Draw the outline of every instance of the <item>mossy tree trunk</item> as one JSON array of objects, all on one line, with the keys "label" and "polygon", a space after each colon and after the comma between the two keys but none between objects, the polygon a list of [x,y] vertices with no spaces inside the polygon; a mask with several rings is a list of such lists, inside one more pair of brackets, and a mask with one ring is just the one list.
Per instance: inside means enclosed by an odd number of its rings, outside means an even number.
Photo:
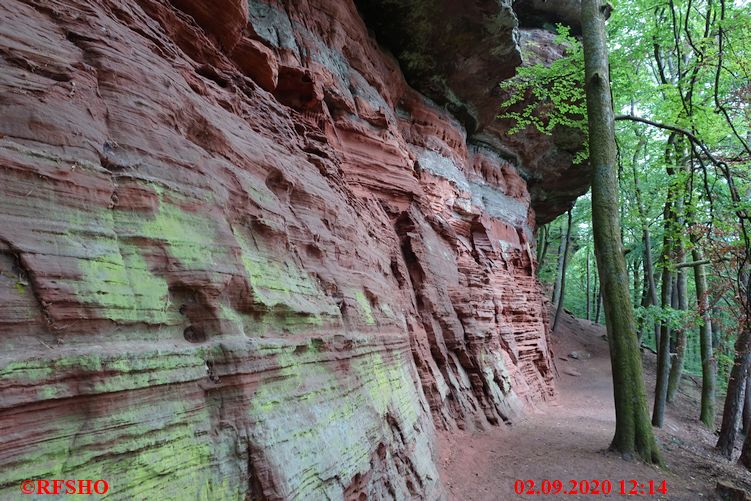
[{"label": "mossy tree trunk", "polygon": [[[663,249],[661,259],[661,305],[664,311],[672,307],[675,293],[673,267],[676,251],[676,240],[675,236],[678,213],[676,209],[676,184],[673,178],[675,172],[673,164],[673,155],[676,133],[671,133],[668,139],[665,154],[665,158],[668,187],[663,214],[664,231],[663,236]],[[660,326],[659,341],[657,345],[657,368],[652,419],[652,424],[657,427],[662,427],[664,419],[664,412],[667,399],[671,358],[670,355],[671,327],[667,321],[663,320]]]},{"label": "mossy tree trunk", "polygon": [[[670,359],[670,340],[671,330],[669,325],[666,321],[662,321],[660,327],[660,333],[657,346],[657,367],[652,420],[652,424],[657,427],[662,427],[664,419],[664,412],[667,394]],[[673,277],[670,268],[670,257],[672,253],[672,243],[666,223],[666,228],[663,245],[661,289],[662,308],[671,307]],[[664,213],[667,218],[671,211],[670,194],[669,194]]]},{"label": "mossy tree trunk", "polygon": [[743,436],[748,435],[751,430],[751,381],[748,371],[746,376],[745,395],[743,408],[742,431]]},{"label": "mossy tree trunk", "polygon": [[746,469],[751,470],[751,433],[748,433],[745,438],[742,449],[741,455],[739,461]]},{"label": "mossy tree trunk", "polygon": [[[594,322],[599,325],[600,319],[600,315],[602,304],[602,291],[603,290],[599,289],[596,295],[595,302],[595,318]],[[599,280],[597,280],[598,285],[599,284]]]},{"label": "mossy tree trunk", "polygon": [[[675,143],[675,162],[681,164],[680,172],[676,179],[675,194],[675,215],[673,222],[675,226],[672,232],[674,236],[676,254],[674,258],[676,266],[684,262],[686,253],[686,244],[680,233],[684,233],[687,221],[685,195],[687,188],[685,184],[689,174],[688,164],[686,163],[685,142],[681,136]],[[687,344],[687,330],[684,324],[675,331],[675,355],[670,368],[666,401],[671,402],[676,394],[681,382],[684,366]],[[675,290],[676,304],[674,308],[684,312],[688,310],[687,275],[687,269],[681,266],[677,269],[675,278],[676,284]]]},{"label": "mossy tree trunk", "polygon": [[[644,280],[644,297],[643,306],[658,305],[658,299],[656,286],[654,265],[651,252],[652,246],[652,241],[649,227],[649,223],[643,201],[639,177],[636,166],[638,162],[640,154],[646,143],[646,135],[642,135],[635,149],[631,165],[634,184],[634,189],[637,205],[637,212],[642,233]],[[639,333],[640,339],[646,327],[654,329],[655,343],[659,345],[659,324],[655,323],[650,326],[640,325]]]},{"label": "mossy tree trunk", "polygon": [[[735,363],[731,372],[731,380],[728,385],[721,431],[717,446],[721,453],[726,457],[731,457],[734,444],[735,434],[737,430],[737,422],[732,422],[733,417],[738,418],[739,411],[733,407],[733,403],[738,406],[738,396],[733,394],[734,398],[731,402],[731,391],[738,391],[739,381],[732,379],[740,373],[739,361],[745,361],[745,367],[746,385],[751,384],[751,378],[748,377],[751,363],[749,351],[751,347],[751,270],[745,269],[745,299],[743,303],[745,314],[746,327],[736,342],[736,354]],[[751,471],[751,431],[745,437],[739,462]],[[746,258],[750,257],[749,241],[746,239]],[[731,390],[731,383],[734,387]],[[726,427],[726,418],[728,422]]]},{"label": "mossy tree trunk", "polygon": [[599,272],[612,366],[617,429],[610,447],[626,457],[636,455],[648,462],[660,463],[659,453],[648,417],[641,359],[636,333],[620,228],[614,120],[610,90],[605,25],[608,5],[600,0],[583,0],[581,9],[589,131],[590,161],[593,167],[592,194],[592,212],[595,252]]},{"label": "mossy tree trunk", "polygon": [[552,329],[553,332],[555,332],[563,310],[565,297],[566,285],[566,270],[568,262],[568,258],[571,241],[572,221],[572,211],[569,209],[567,219],[567,227],[565,239],[565,243],[563,253],[563,258],[559,273],[560,273],[559,278],[560,284],[558,301]]},{"label": "mossy tree trunk", "polygon": [[641,264],[637,257],[632,266],[634,293],[633,304],[639,304],[641,295],[641,279],[640,274]]},{"label": "mossy tree trunk", "polygon": [[545,225],[539,228],[539,234],[537,248],[537,268],[538,272],[543,268],[549,245],[549,225]]},{"label": "mossy tree trunk", "polygon": [[750,323],[751,309],[751,270],[744,280],[746,287],[746,296],[744,304],[747,324],[736,339],[734,364],[730,374],[723,411],[722,423],[719,438],[716,446],[721,455],[729,459],[731,458],[739,428],[739,423],[745,398],[745,384],[751,362],[751,327]]},{"label": "mossy tree trunk", "polygon": [[729,459],[731,458],[737,436],[745,395],[744,391],[747,372],[751,359],[749,355],[749,347],[751,343],[751,330],[743,329],[736,340],[734,365],[731,369],[723,411],[723,416],[720,434],[716,446],[720,454]]},{"label": "mossy tree trunk", "polygon": [[566,242],[566,236],[564,232],[563,224],[561,221],[560,232],[560,237],[557,258],[556,279],[554,286],[552,300],[553,306],[557,309],[560,299],[562,277],[565,272],[564,269],[565,252]]},{"label": "mossy tree trunk", "polygon": [[591,294],[591,283],[590,264],[589,247],[586,250],[586,320],[591,320],[591,302],[590,298]]},{"label": "mossy tree trunk", "polygon": [[[709,306],[707,279],[704,265],[699,264],[694,266],[694,278],[696,287],[697,305],[699,313],[702,319],[702,324],[700,328],[700,341],[702,368],[702,388],[700,421],[711,429],[715,426],[715,408],[716,376],[717,370],[716,361],[713,354],[712,337],[712,323]],[[693,262],[703,262],[703,255],[699,249],[693,248],[692,253]]]},{"label": "mossy tree trunk", "polygon": [[[667,402],[671,402],[674,398],[680,385],[683,371],[686,352],[687,340],[687,331],[684,325],[676,329],[676,355],[672,362],[670,369],[666,398]],[[676,283],[676,292],[678,305],[678,309],[685,312],[688,308],[687,289],[687,280],[685,268],[679,268],[677,272]],[[682,262],[685,255],[685,246],[679,241],[678,245],[677,262]]]}]

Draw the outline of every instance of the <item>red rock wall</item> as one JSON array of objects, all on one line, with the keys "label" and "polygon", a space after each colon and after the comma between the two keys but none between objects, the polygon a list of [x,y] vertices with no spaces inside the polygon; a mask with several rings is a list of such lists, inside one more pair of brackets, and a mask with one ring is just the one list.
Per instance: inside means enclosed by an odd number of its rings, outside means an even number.
[{"label": "red rock wall", "polygon": [[434,460],[434,428],[472,428],[506,422],[555,393],[542,295],[534,276],[534,218],[525,181],[495,150],[469,144],[461,124],[407,85],[397,63],[379,48],[350,0],[251,1],[249,12],[242,1],[156,0],[6,0],[0,8],[0,309],[0,497],[14,496],[25,478],[106,478],[114,499],[329,498],[437,498],[443,493]]}]

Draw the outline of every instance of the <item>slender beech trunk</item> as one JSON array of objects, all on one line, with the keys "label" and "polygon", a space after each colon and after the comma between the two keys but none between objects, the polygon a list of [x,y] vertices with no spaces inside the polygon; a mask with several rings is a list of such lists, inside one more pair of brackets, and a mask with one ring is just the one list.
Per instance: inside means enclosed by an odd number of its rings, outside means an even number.
[{"label": "slender beech trunk", "polygon": [[537,254],[537,267],[538,271],[541,270],[544,265],[545,257],[546,257],[549,245],[549,225],[545,225],[540,228],[540,234],[538,239]]},{"label": "slender beech trunk", "polygon": [[603,298],[602,297],[602,289],[600,288],[597,295],[596,302],[595,323],[599,324],[600,320],[600,316],[602,305]]},{"label": "slender beech trunk", "polygon": [[749,438],[751,427],[751,378],[749,378],[750,373],[747,373],[746,377],[744,405],[743,404],[742,433],[745,437],[739,462],[744,465],[747,469],[751,469],[751,441]]},{"label": "slender beech trunk", "polygon": [[589,248],[587,246],[586,253],[586,320],[590,320],[591,318],[590,291],[591,287],[590,266]]},{"label": "slender beech trunk", "polygon": [[[637,259],[633,263],[633,285],[634,289],[633,296],[633,304],[635,305],[640,304],[641,296],[640,275],[640,271],[641,265]],[[637,327],[636,331],[637,335],[637,341],[640,347],[642,342],[643,331],[641,323],[637,323]]]},{"label": "slender beech trunk", "polygon": [[751,429],[751,378],[750,380],[748,371],[746,376],[745,395],[743,408],[742,429],[742,433],[744,436],[749,434],[749,430]]},{"label": "slender beech trunk", "polygon": [[556,280],[554,286],[552,301],[554,307],[557,308],[560,301],[561,283],[564,271],[564,259],[566,243],[566,237],[564,232],[563,223],[561,223],[560,232],[560,237],[558,253],[558,260],[556,272]]},{"label": "slender beech trunk", "polygon": [[[670,358],[670,328],[667,322],[662,322],[660,328],[659,343],[657,346],[657,370],[653,410],[652,420],[652,424],[657,427],[662,427],[664,419],[664,412],[667,393],[667,388]],[[672,274],[666,261],[663,266],[661,286],[662,306],[665,308],[671,305],[672,287],[673,282],[672,278]],[[665,253],[669,253],[669,247],[667,247]],[[665,246],[669,246],[670,242],[666,242]]]},{"label": "slender beech trunk", "polygon": [[[642,288],[639,305],[644,309],[650,306],[651,297],[649,298],[648,284],[648,280],[642,280]],[[639,336],[640,340],[644,338],[645,333],[648,333],[650,328],[653,327],[648,323],[648,319],[645,317],[638,325],[639,332]]]},{"label": "slender beech trunk", "polygon": [[[746,329],[743,330],[750,339],[751,337],[751,270],[747,270],[745,300],[743,305],[745,310]],[[742,449],[741,455],[739,461],[746,469],[751,470],[751,430],[746,435]],[[747,339],[746,346],[746,359],[748,360],[749,356],[748,352],[749,342]],[[748,240],[746,240],[747,243],[746,254],[747,259],[751,251],[748,247]],[[748,371],[746,384],[750,385],[751,381],[748,377]],[[738,358],[738,354],[736,351],[736,362]],[[723,425],[725,416],[723,414]],[[728,387],[728,392],[731,390]],[[722,430],[721,437],[722,439]],[[731,449],[732,452],[732,444]]]},{"label": "slender beech trunk", "polygon": [[734,364],[731,369],[723,411],[723,416],[719,439],[716,446],[720,454],[730,460],[738,432],[740,416],[744,399],[744,384],[750,361],[749,352],[749,346],[751,339],[751,331],[744,329],[739,335],[735,343],[735,355]]},{"label": "slender beech trunk", "polygon": [[[664,419],[664,412],[667,395],[670,360],[670,344],[671,330],[669,324],[663,320],[660,327],[659,341],[657,345],[657,369],[652,419],[652,424],[657,427],[662,427]],[[661,261],[662,270],[661,285],[661,302],[663,310],[672,306],[673,286],[673,274],[670,269],[671,259],[673,252],[673,240],[671,235],[673,214],[672,197],[672,189],[669,187],[663,215],[665,228],[663,240],[663,251]]]},{"label": "slender beech trunk", "polygon": [[751,433],[747,433],[743,445],[741,455],[739,459],[739,462],[748,469],[751,470]]},{"label": "slender beech trunk", "polygon": [[[656,349],[659,349],[660,343],[662,327],[661,323],[656,319],[654,329],[655,339],[655,343]],[[662,271],[655,267],[653,278],[655,284],[659,281],[657,280],[662,278]],[[660,302],[654,304],[656,306],[660,305]]]},{"label": "slender beech trunk", "polygon": [[633,279],[634,293],[633,304],[637,304],[640,302],[641,290],[640,264],[638,260],[635,260],[633,264]]},{"label": "slender beech trunk", "polygon": [[[671,363],[666,400],[670,403],[679,389],[684,367],[687,342],[687,330],[683,324],[675,331],[675,356]],[[674,230],[676,233],[683,230],[687,220],[685,198],[686,187],[678,184],[675,188],[675,203],[674,222],[676,226]],[[675,308],[683,312],[688,311],[687,286],[687,268],[680,266],[677,271],[675,292],[676,298]],[[689,171],[684,139],[680,136],[675,143],[676,160],[681,164],[680,172],[687,177]],[[675,263],[679,264],[685,262],[686,248],[683,238],[675,237]],[[684,179],[681,175],[679,178]]]},{"label": "slender beech trunk", "polygon": [[647,226],[645,225],[642,236],[643,245],[645,249],[643,258],[644,272],[644,277],[647,282],[649,298],[652,302],[649,304],[658,305],[658,298],[654,266],[651,251],[652,244],[651,235]]},{"label": "slender beech trunk", "polygon": [[[734,363],[730,374],[724,406],[722,422],[719,438],[716,446],[720,454],[730,460],[733,451],[741,417],[741,413],[745,398],[745,383],[751,363],[751,325],[749,325],[751,304],[751,269],[741,280],[746,285],[745,297],[741,301],[745,310],[746,320],[745,327],[736,339]],[[742,460],[743,464],[750,468],[749,460],[748,451]]]},{"label": "slender beech trunk", "polygon": [[[658,300],[655,276],[655,270],[651,253],[651,246],[652,244],[650,232],[647,230],[643,235],[643,244],[645,248],[643,260],[645,281],[647,294],[647,299],[646,306],[658,306]],[[653,324],[645,327],[653,329],[656,348],[659,344],[660,326],[659,322],[654,321]]]},{"label": "slender beech trunk", "polygon": [[608,5],[601,0],[582,0],[581,10],[589,132],[590,160],[593,167],[592,188],[592,210],[595,250],[604,302],[606,324],[611,357],[616,417],[616,428],[611,447],[627,458],[635,454],[648,462],[660,463],[660,456],[648,417],[641,359],[636,333],[620,230],[620,225],[613,108],[611,98],[605,23]]},{"label": "slender beech trunk", "polygon": [[[712,322],[709,307],[707,280],[704,265],[694,265],[694,276],[698,310],[702,320],[700,331],[700,339],[702,370],[702,385],[700,421],[712,430],[715,424],[715,398],[717,365],[713,354],[712,337]],[[693,248],[692,253],[693,262],[700,262],[704,259],[699,249]]]},{"label": "slender beech trunk", "polygon": [[566,271],[568,259],[568,256],[570,245],[572,225],[572,211],[569,209],[567,219],[567,226],[564,250],[563,253],[563,257],[560,274],[560,284],[558,302],[552,328],[552,331],[555,332],[562,312],[564,307],[564,303],[566,286]]},{"label": "slender beech trunk", "polygon": [[[634,187],[640,224],[642,231],[642,243],[644,248],[643,257],[644,279],[648,294],[649,301],[646,306],[658,304],[658,299],[654,266],[651,251],[652,243],[646,211],[644,207],[639,177],[636,166],[639,154],[646,143],[646,135],[642,135],[635,150],[631,165],[634,182]],[[655,323],[652,327],[655,332],[655,339],[656,347],[659,343],[659,324]]]},{"label": "slender beech trunk", "polygon": [[[684,327],[676,329],[675,356],[671,364],[668,382],[668,386],[666,398],[667,402],[671,402],[675,396],[680,385],[684,366],[686,352],[687,338],[687,331]],[[679,268],[677,272],[676,282],[677,310],[684,311],[688,310],[687,289],[687,280],[685,268]],[[682,263],[685,252],[685,248],[683,244],[679,242],[678,249],[677,261]]]}]

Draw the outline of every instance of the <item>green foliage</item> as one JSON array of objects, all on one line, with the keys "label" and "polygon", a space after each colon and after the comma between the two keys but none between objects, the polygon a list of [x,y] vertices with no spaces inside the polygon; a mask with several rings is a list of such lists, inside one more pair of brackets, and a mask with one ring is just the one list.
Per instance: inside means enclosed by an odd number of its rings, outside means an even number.
[{"label": "green foliage", "polygon": [[[652,258],[659,296],[662,266],[677,273],[677,256],[673,253],[665,263],[661,258],[665,238],[685,247],[684,261],[691,261],[691,250],[696,247],[712,262],[707,268],[712,321],[716,332],[722,332],[715,354],[719,364],[718,388],[725,387],[734,355],[734,342],[743,326],[743,310],[736,278],[747,245],[739,226],[738,212],[751,212],[751,155],[748,149],[751,133],[751,2],[696,0],[688,1],[622,0],[617,3],[608,24],[611,74],[615,114],[632,115],[690,130],[714,156],[727,164],[740,195],[740,202],[732,201],[726,175],[701,151],[679,134],[672,139],[670,131],[630,121],[616,121],[619,160],[622,233],[633,301],[645,344],[653,345],[654,322],[666,322],[672,329],[687,329],[686,371],[701,373],[696,291],[691,267],[682,268],[687,275],[688,312],[654,306],[645,307],[644,257],[647,252]],[[563,30],[558,37],[567,47],[565,58],[550,65],[537,65],[521,69],[516,79],[504,85],[504,109],[500,118],[514,120],[513,134],[530,126],[548,134],[559,125],[572,126],[571,103],[582,88],[579,44]],[[592,251],[589,199],[587,195],[579,200],[574,211],[575,224],[567,276],[566,309],[583,318],[587,310],[586,265],[590,261],[590,310],[595,309],[596,273]],[[544,264],[538,271],[541,282],[551,284],[555,281],[560,220],[549,223],[549,250]],[[664,221],[666,201],[677,210],[677,221]],[[643,229],[651,234],[651,248],[644,249]]]},{"label": "green foliage", "polygon": [[725,390],[727,386],[727,381],[734,363],[734,359],[732,355],[724,352],[716,353],[716,357],[718,369],[718,379],[721,385],[721,390]]},{"label": "green foliage", "polygon": [[[565,56],[548,64],[536,64],[519,68],[515,77],[501,83],[500,87],[505,98],[500,106],[502,111],[497,118],[510,120],[514,123],[508,134],[516,134],[531,126],[545,134],[552,134],[556,127],[568,127],[580,130],[585,138],[587,133],[586,110],[583,76],[584,72],[583,53],[581,42],[571,35],[569,28],[559,24],[555,42],[562,45],[566,48]],[[576,156],[575,163],[580,163],[588,157],[588,153],[585,149]]]},{"label": "green foliage", "polygon": [[641,325],[653,325],[657,322],[664,323],[672,330],[683,329],[689,329],[697,324],[695,312],[691,311],[684,311],[668,307],[663,308],[659,306],[651,305],[647,307],[640,306],[635,308],[635,314]]}]

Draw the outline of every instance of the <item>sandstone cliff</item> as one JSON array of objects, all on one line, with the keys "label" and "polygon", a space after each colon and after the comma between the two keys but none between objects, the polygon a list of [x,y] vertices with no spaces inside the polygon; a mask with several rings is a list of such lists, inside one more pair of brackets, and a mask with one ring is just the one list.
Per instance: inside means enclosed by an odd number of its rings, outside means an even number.
[{"label": "sandstone cliff", "polygon": [[[520,30],[510,1],[385,2],[341,0],[133,0],[6,0],[0,6],[0,431],[0,498],[14,497],[26,478],[105,478],[113,499],[440,498],[444,493],[435,462],[434,430],[502,425],[555,393],[542,294],[534,276],[534,214],[548,221],[586,187],[586,169],[569,165],[577,142],[530,133],[512,139],[495,120],[495,86],[521,63]],[[549,42],[547,32],[533,31],[525,36]]]}]

